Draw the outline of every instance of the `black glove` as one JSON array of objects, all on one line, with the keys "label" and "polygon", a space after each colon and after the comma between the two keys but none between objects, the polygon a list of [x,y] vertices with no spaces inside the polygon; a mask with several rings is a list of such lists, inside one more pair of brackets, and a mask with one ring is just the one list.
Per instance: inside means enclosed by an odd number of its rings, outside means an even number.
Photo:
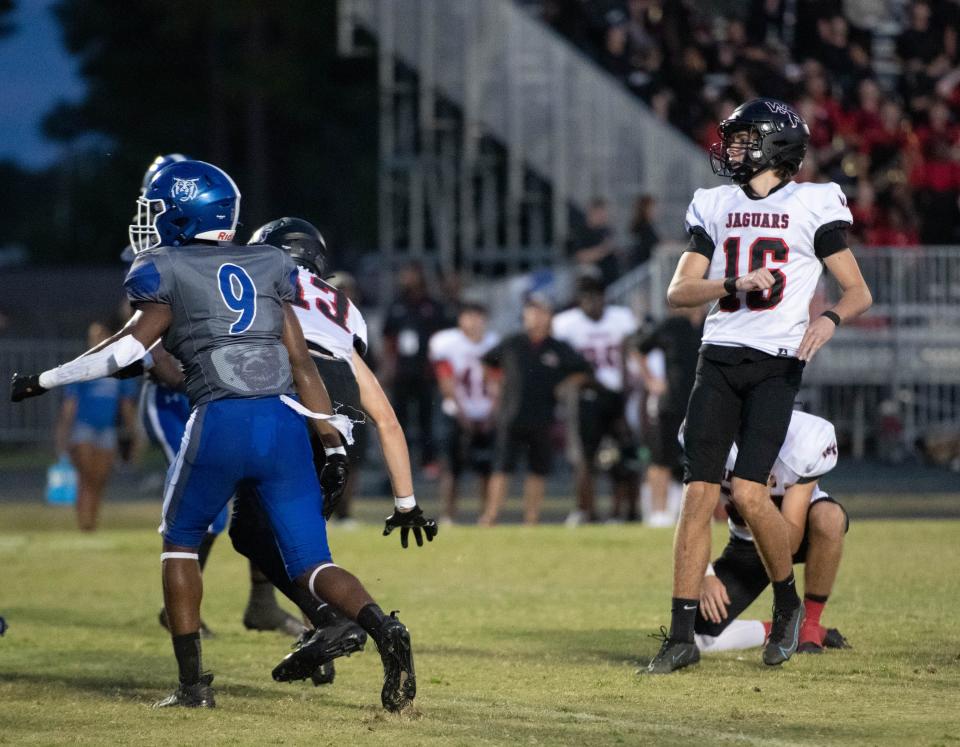
[{"label": "black glove", "polygon": [[11,382],[11,402],[18,402],[30,397],[39,396],[48,390],[39,384],[39,374],[29,375],[14,373]]},{"label": "black glove", "polygon": [[416,506],[409,511],[405,512],[395,509],[394,513],[386,519],[383,536],[387,536],[396,528],[401,528],[400,538],[402,547],[407,549],[409,535],[411,528],[418,546],[423,546],[423,537],[425,533],[427,541],[431,542],[438,532],[438,527],[435,520],[425,518],[420,507]]},{"label": "black glove", "polygon": [[347,456],[343,454],[336,453],[326,455],[326,460],[320,475],[320,483],[324,493],[323,512],[325,519],[329,519],[340,500],[344,491],[349,475],[349,464]]},{"label": "black glove", "polygon": [[146,371],[142,360],[138,360],[118,370],[111,375],[112,378],[119,379],[121,380],[135,378],[144,374]]}]

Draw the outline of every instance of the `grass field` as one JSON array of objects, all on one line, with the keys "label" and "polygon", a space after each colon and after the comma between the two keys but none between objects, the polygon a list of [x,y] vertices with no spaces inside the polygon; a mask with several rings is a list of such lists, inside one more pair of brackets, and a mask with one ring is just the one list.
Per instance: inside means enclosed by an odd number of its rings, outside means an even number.
[{"label": "grass field", "polygon": [[[960,522],[867,521],[853,524],[838,586],[823,620],[845,632],[856,649],[795,658],[779,670],[764,669],[757,650],[706,657],[695,669],[656,679],[634,674],[659,647],[648,635],[668,620],[671,532],[631,526],[496,528],[453,527],[429,547],[402,551],[396,538],[383,539],[374,524],[330,532],[336,559],[359,575],[386,609],[399,608],[414,637],[419,689],[415,711],[396,717],[379,709],[379,661],[373,648],[340,662],[333,687],[273,683],[268,673],[290,643],[278,634],[246,632],[239,623],[246,597],[245,567],[225,541],[215,547],[206,578],[205,618],[218,636],[205,644],[205,664],[216,673],[218,708],[213,711],[151,711],[149,704],[172,689],[176,674],[169,640],[156,622],[160,594],[155,505],[114,504],[102,532],[84,537],[73,531],[69,513],[32,504],[0,503],[0,611],[12,626],[0,643],[0,743],[9,744],[610,744],[903,744],[960,745],[960,607],[956,594],[960,554]],[[769,597],[751,612],[766,618]],[[725,537],[718,526],[715,549]]]}]

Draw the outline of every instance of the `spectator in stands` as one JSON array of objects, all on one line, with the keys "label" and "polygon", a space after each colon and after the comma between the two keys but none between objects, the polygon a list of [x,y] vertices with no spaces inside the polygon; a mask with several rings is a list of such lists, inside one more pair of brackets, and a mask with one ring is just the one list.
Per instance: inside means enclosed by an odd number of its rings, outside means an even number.
[{"label": "spectator in stands", "polygon": [[656,206],[656,200],[654,196],[649,194],[644,194],[637,197],[634,203],[633,215],[630,223],[631,245],[629,255],[627,259],[625,270],[631,270],[647,262],[650,258],[659,241],[659,237],[654,225],[654,217]]},{"label": "spectator in stands", "polygon": [[479,525],[488,526],[495,524],[506,497],[510,478],[521,452],[525,452],[528,472],[524,485],[524,523],[530,525],[538,523],[547,479],[551,468],[553,447],[548,436],[554,422],[558,387],[582,384],[590,378],[591,365],[567,344],[550,337],[553,304],[541,294],[531,294],[525,301],[523,309],[523,332],[506,338],[482,357],[494,403],[492,409],[496,420],[493,465],[483,512],[478,520]]},{"label": "spectator in stands", "polygon": [[575,232],[570,247],[570,253],[575,263],[580,267],[595,265],[601,270],[605,287],[619,276],[620,266],[610,224],[608,205],[605,199],[596,196],[588,206],[585,224]]},{"label": "spectator in stands", "polygon": [[[81,531],[92,531],[96,529],[100,506],[105,488],[117,451],[117,425],[120,418],[131,434],[137,431],[136,398],[140,380],[105,378],[66,387],[55,431],[55,444],[58,454],[68,453],[77,472],[78,484],[76,507],[78,525]],[[92,348],[111,337],[111,328],[101,322],[93,322],[88,329],[87,347]]]},{"label": "spectator in stands", "polygon": [[392,388],[392,402],[398,419],[405,433],[410,433],[411,407],[417,408],[417,432],[421,465],[427,478],[436,479],[439,475],[433,432],[434,407],[436,384],[428,355],[428,342],[433,334],[447,325],[442,305],[428,294],[424,267],[416,262],[410,262],[400,270],[398,281],[400,293],[388,310],[383,331],[384,351],[381,373],[384,383]]}]

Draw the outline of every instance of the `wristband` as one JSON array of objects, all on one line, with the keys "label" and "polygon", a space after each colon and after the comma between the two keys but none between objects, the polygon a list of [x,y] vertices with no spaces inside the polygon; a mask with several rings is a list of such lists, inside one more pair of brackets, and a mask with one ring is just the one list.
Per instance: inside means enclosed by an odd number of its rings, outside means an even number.
[{"label": "wristband", "polygon": [[455,417],[459,411],[456,401],[452,398],[444,398],[442,402],[442,412],[449,417]]},{"label": "wristband", "polygon": [[706,568],[705,576],[716,576],[715,571],[713,566],[712,563],[708,563],[707,570]]},{"label": "wristband", "polygon": [[735,277],[725,278],[723,285],[725,291],[730,295],[738,293],[736,286],[737,278]]},{"label": "wristband", "polygon": [[820,315],[829,319],[838,327],[840,326],[841,322],[840,316],[833,311],[827,310]]},{"label": "wristband", "polygon": [[395,507],[402,510],[409,510],[415,508],[417,504],[415,497],[412,493],[411,495],[404,497],[395,497]]},{"label": "wristband", "polygon": [[325,447],[325,453],[328,457],[334,454],[340,454],[346,456],[347,454],[346,450],[344,446],[340,446],[336,447]]}]

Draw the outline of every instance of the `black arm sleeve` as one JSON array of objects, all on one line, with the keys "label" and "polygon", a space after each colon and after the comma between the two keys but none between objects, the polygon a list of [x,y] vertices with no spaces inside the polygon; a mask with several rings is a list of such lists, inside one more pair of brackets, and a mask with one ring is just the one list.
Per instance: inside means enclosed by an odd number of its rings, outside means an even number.
[{"label": "black arm sleeve", "polygon": [[690,242],[685,250],[698,253],[709,259],[712,259],[715,247],[714,243],[705,230],[701,226],[696,226],[690,230]]},{"label": "black arm sleeve", "polygon": [[816,256],[821,260],[849,247],[847,233],[850,223],[843,221],[836,221],[822,225],[816,232],[814,239],[814,248]]}]

